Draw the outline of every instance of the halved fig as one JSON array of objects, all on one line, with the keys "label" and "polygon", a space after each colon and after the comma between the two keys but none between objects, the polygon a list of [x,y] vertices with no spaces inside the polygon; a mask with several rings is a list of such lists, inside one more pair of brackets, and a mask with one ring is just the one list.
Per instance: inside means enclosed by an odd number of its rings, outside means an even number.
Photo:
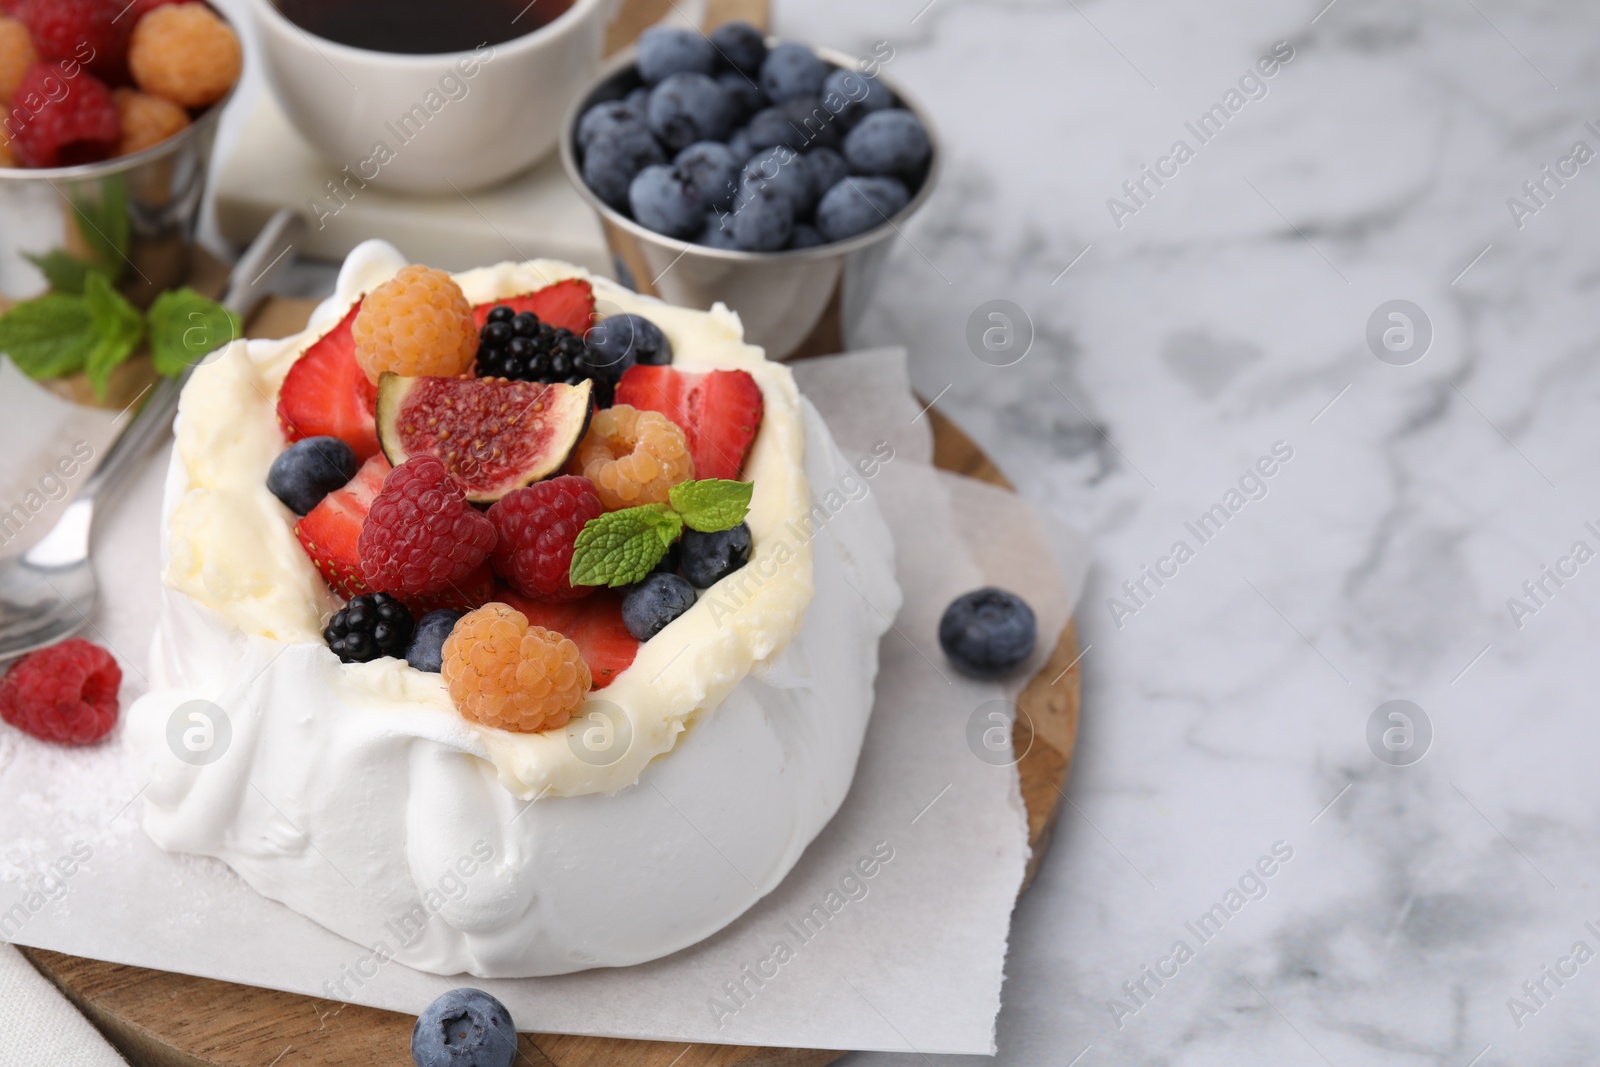
[{"label": "halved fig", "polygon": [[417,454],[428,453],[440,458],[472,503],[492,503],[508,492],[558,473],[583,436],[592,410],[591,383],[587,380],[576,386],[484,378],[404,377],[384,372],[378,383],[377,418],[378,439],[385,454],[395,467]]}]

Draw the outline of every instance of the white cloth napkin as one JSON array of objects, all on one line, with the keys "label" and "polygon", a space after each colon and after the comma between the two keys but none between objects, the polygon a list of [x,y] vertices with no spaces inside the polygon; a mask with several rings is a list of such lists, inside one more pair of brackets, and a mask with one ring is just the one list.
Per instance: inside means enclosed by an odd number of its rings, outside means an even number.
[{"label": "white cloth napkin", "polygon": [[126,1063],[77,1009],[10,944],[0,944],[0,1067],[126,1067]]}]

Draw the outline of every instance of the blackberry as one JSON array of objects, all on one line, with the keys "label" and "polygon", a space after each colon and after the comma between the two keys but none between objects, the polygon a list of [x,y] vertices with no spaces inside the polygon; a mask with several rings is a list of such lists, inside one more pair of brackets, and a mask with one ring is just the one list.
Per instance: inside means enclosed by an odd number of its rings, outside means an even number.
[{"label": "blackberry", "polygon": [[566,329],[542,322],[531,312],[514,312],[510,306],[500,305],[492,309],[480,333],[480,344],[476,367],[477,376],[532,382],[578,384],[585,380],[592,380],[595,403],[602,408],[611,406],[616,380],[607,367],[594,360],[583,338]]},{"label": "blackberry", "polygon": [[324,630],[323,635],[331,650],[344,662],[366,662],[385,656],[404,657],[411,640],[414,627],[411,613],[400,601],[385,593],[375,593],[352,598],[344,609],[334,615]]}]

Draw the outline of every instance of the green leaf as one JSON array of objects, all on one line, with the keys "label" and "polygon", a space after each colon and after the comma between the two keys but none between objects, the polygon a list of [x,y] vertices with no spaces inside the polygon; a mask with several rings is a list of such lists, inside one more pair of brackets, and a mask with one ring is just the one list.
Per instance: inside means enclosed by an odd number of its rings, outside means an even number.
[{"label": "green leaf", "polygon": [[707,479],[679,483],[670,489],[669,496],[673,508],[680,513],[684,524],[695,531],[707,533],[730,529],[743,522],[748,513],[753,491],[753,483],[719,479]]},{"label": "green leaf", "polygon": [[119,174],[101,180],[98,197],[78,196],[73,199],[72,205],[80,235],[93,253],[94,265],[102,269],[114,283],[125,272],[130,244],[130,226],[127,203],[126,179]]},{"label": "green leaf", "polygon": [[0,351],[9,356],[23,372],[35,379],[51,378],[76,373],[85,368],[97,338],[92,317],[82,297],[58,293],[51,293],[32,301],[17,305],[0,318]]},{"label": "green leaf", "polygon": [[95,342],[87,358],[85,371],[99,398],[103,399],[111,372],[131,356],[138,346],[144,332],[144,320],[137,310],[113,288],[104,275],[93,271],[87,278],[83,302],[90,316]]},{"label": "green leaf", "polygon": [[84,291],[88,275],[95,265],[74,257],[59,248],[42,254],[23,253],[24,257],[40,271],[54,290],[68,294],[81,295]]},{"label": "green leaf", "polygon": [[608,513],[588,522],[576,539],[569,575],[572,584],[617,587],[638,582],[650,573],[682,531],[683,521],[674,511],[662,504],[652,504]]},{"label": "green leaf", "polygon": [[165,376],[175,376],[241,335],[241,322],[233,313],[188,287],[161,293],[150,309],[148,316],[150,346],[156,371]]}]

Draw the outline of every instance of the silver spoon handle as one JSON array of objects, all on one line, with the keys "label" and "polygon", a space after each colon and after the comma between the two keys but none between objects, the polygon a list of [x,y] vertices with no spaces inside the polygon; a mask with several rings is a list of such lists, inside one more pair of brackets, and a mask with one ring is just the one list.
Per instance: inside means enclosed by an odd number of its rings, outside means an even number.
[{"label": "silver spoon handle", "polygon": [[[133,463],[144,454],[148,447],[168,430],[177,409],[181,391],[201,358],[175,377],[158,379],[81,490],[78,499],[94,500],[98,492],[118,485]],[[286,208],[273,215],[234,267],[222,304],[244,321],[266,294],[272,278],[294,260],[291,251],[305,233],[304,218]]]}]

